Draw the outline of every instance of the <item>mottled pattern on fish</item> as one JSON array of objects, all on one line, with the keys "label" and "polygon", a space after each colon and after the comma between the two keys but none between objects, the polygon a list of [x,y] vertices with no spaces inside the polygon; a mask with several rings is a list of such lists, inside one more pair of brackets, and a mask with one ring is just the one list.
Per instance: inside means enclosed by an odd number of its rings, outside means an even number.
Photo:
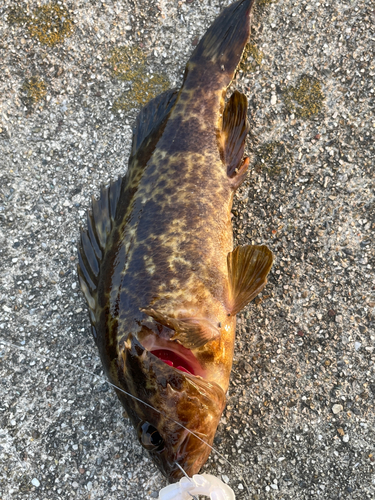
[{"label": "mottled pattern on fish", "polygon": [[252,0],[242,0],[228,7],[206,33],[187,65],[182,89],[166,92],[149,103],[141,112],[137,121],[127,176],[102,189],[99,201],[93,201],[93,214],[88,216],[88,230],[83,232],[79,260],[80,283],[89,306],[94,335],[104,367],[112,382],[160,411],[164,416],[118,391],[118,395],[138,431],[140,441],[150,452],[163,473],[173,480],[181,476],[176,461],[190,474],[197,473],[211,450],[174,422],[179,422],[211,444],[223,409],[232,365],[236,315],[263,287],[272,262],[272,253],[265,247],[242,247],[233,251],[231,213],[234,190],[243,182],[249,159],[241,160],[248,130],[246,97],[235,91],[224,108],[226,90],[232,79],[249,35],[249,17]]}]

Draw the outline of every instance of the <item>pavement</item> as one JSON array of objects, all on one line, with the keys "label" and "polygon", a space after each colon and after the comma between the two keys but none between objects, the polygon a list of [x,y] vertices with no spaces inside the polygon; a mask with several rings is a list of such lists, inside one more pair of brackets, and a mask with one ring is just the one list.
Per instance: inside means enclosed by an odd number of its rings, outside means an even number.
[{"label": "pavement", "polygon": [[[236,243],[267,243],[275,254],[275,264],[264,292],[238,316],[238,334],[228,402],[214,444],[234,467],[213,453],[203,470],[219,476],[232,487],[238,500],[375,499],[375,404],[374,149],[375,6],[371,0],[341,0],[329,2],[259,0],[252,21],[252,39],[232,87],[248,94],[250,130],[247,149],[252,158],[252,169],[236,197],[233,212]],[[166,481],[139,445],[115,395],[103,378],[98,352],[90,335],[87,311],[77,283],[77,240],[92,195],[97,196],[100,187],[126,171],[131,141],[131,126],[142,103],[167,88],[181,85],[183,69],[195,45],[226,3],[218,0],[153,1],[149,0],[28,2],[4,1],[0,8],[0,341],[0,373],[0,500],[109,499],[155,499]]]}]

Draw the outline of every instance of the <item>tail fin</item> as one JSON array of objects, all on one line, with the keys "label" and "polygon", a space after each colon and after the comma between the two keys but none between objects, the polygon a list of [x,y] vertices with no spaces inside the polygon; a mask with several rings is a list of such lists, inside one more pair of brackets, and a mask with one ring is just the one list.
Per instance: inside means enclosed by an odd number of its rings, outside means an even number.
[{"label": "tail fin", "polygon": [[207,31],[191,56],[187,69],[188,71],[191,62],[193,67],[196,65],[208,64],[210,71],[224,73],[228,79],[227,86],[232,79],[235,71],[241,59],[243,51],[250,35],[250,13],[254,0],[240,0],[225,8]]}]

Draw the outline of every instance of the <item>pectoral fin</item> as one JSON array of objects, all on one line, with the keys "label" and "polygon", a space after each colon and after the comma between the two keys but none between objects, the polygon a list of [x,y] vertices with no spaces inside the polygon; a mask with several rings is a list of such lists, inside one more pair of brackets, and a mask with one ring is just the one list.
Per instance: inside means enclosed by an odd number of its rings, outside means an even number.
[{"label": "pectoral fin", "polygon": [[267,283],[267,276],[272,266],[273,259],[273,255],[267,246],[247,245],[247,246],[235,248],[227,257],[230,286],[230,293],[231,293],[229,306],[231,314],[235,315],[240,311],[252,300],[258,295]]},{"label": "pectoral fin", "polygon": [[176,340],[185,347],[189,349],[199,348],[208,342],[218,339],[220,336],[220,331],[209,321],[205,319],[186,318],[180,319],[169,317],[153,309],[141,309],[141,311],[153,318],[157,322],[175,331],[175,333],[170,340]]}]

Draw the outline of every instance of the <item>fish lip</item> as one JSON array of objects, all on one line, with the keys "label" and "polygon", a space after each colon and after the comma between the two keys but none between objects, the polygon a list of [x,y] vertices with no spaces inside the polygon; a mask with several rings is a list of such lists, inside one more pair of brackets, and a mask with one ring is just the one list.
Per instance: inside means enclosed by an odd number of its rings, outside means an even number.
[{"label": "fish lip", "polygon": [[[201,377],[202,379],[206,379],[206,372],[192,351],[183,346],[176,341],[165,340],[152,332],[151,332],[140,341],[143,348],[156,358],[162,361],[173,370],[177,370],[179,374],[182,373],[188,377]],[[185,365],[186,367],[190,367],[193,371],[189,370],[190,373],[180,370],[176,366],[171,366],[158,356],[152,353],[154,351],[169,351],[178,357],[181,361],[181,366]]]}]

